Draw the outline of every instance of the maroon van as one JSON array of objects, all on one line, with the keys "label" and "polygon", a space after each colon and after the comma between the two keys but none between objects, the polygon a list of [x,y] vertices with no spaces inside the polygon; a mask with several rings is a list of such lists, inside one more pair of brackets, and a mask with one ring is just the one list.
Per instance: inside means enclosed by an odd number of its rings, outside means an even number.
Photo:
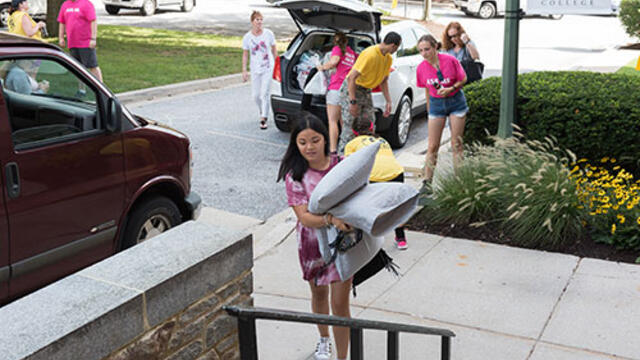
[{"label": "maroon van", "polygon": [[53,45],[0,32],[0,160],[3,168],[0,212],[0,303],[4,303],[156,235],[186,220],[197,218],[202,200],[198,195],[190,191],[191,155],[189,139],[182,133],[131,114],[105,85],[96,80],[83,66]]}]

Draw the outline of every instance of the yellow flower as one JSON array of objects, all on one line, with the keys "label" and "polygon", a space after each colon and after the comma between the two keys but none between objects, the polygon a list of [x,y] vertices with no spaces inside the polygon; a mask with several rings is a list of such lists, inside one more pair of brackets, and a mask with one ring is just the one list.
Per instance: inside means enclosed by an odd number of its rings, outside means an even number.
[{"label": "yellow flower", "polygon": [[620,223],[620,224],[624,224],[624,223],[626,219],[624,216],[625,215],[619,214],[618,213],[617,217]]},{"label": "yellow flower", "polygon": [[611,234],[615,234],[616,228],[616,224],[612,224],[611,229]]},{"label": "yellow flower", "polygon": [[637,220],[637,224],[640,225],[640,217],[638,217]]},{"label": "yellow flower", "polygon": [[616,163],[616,159],[615,158],[611,158],[610,161],[612,163]]},{"label": "yellow flower", "polygon": [[610,159],[607,157],[603,157],[601,160],[602,163],[604,163],[608,161]]}]

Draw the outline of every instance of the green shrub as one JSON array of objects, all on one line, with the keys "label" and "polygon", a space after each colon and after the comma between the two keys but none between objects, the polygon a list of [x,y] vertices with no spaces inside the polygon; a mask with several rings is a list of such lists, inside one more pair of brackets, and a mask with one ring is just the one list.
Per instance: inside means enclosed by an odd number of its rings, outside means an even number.
[{"label": "green shrub", "polygon": [[557,247],[575,239],[584,229],[582,225],[587,213],[584,207],[580,208],[576,182],[572,180],[567,165],[571,162],[566,158],[561,158],[554,154],[561,152],[550,138],[543,142],[535,141],[522,142],[513,138],[505,140],[496,138],[494,145],[473,144],[470,149],[471,156],[465,159],[455,174],[446,174],[435,189],[435,195],[428,205],[428,212],[438,220],[481,227],[489,223],[498,224],[515,243],[530,247]]},{"label": "green shrub", "polygon": [[[517,123],[529,139],[541,140],[551,135],[557,138],[560,146],[571,150],[581,157],[596,161],[606,156],[617,158],[620,165],[635,174],[640,174],[640,101],[640,77],[617,74],[605,74],[589,72],[538,72],[519,75],[518,81],[517,116]],[[487,131],[492,134],[496,134],[499,120],[501,78],[493,77],[476,82],[464,88],[470,110],[464,136],[467,143],[478,141],[488,143]]]},{"label": "green shrub", "polygon": [[622,0],[620,4],[619,17],[624,27],[627,34],[633,37],[640,38],[640,0]]}]

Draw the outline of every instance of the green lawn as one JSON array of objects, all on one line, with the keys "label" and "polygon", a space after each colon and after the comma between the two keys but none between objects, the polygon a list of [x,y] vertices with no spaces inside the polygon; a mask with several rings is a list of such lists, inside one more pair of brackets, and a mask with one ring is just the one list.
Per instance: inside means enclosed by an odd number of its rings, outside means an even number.
[{"label": "green lawn", "polygon": [[618,69],[617,73],[619,73],[629,75],[633,75],[640,76],[640,71],[636,70],[635,67],[637,63],[638,59],[634,59],[624,66],[619,69]]},{"label": "green lawn", "polygon": [[[241,72],[241,37],[227,37],[199,33],[123,26],[100,25],[98,31],[98,46],[97,50],[98,60],[106,84],[115,93],[187,81],[237,73]],[[278,50],[286,49],[286,43],[278,43]]]}]

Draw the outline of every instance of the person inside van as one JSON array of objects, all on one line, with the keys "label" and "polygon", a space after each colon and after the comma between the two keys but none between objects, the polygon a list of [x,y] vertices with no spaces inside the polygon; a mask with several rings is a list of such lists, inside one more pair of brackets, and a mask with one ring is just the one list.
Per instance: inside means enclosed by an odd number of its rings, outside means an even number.
[{"label": "person inside van", "polygon": [[35,79],[35,75],[37,72],[41,62],[41,60],[22,59],[21,60],[17,60],[13,63],[8,72],[5,81],[5,87],[9,90],[24,94],[30,94],[35,93],[40,94],[48,92],[49,88],[49,83],[45,80],[38,83]]},{"label": "person inside van", "polygon": [[336,68],[336,71],[331,75],[326,96],[327,113],[329,129],[330,148],[330,152],[335,153],[337,150],[339,131],[338,124],[342,125],[341,113],[342,109],[340,103],[340,88],[346,76],[351,69],[356,59],[357,55],[347,44],[348,40],[345,34],[341,32],[337,32],[334,36],[334,42],[335,46],[332,48],[330,60],[324,64],[317,65],[318,71],[324,71]]},{"label": "person inside van", "polygon": [[28,13],[29,5],[27,0],[12,0],[10,11],[10,16],[8,20],[8,26],[9,32],[15,34],[42,40],[42,34],[43,28],[46,32],[46,25],[43,21],[35,22]]}]

